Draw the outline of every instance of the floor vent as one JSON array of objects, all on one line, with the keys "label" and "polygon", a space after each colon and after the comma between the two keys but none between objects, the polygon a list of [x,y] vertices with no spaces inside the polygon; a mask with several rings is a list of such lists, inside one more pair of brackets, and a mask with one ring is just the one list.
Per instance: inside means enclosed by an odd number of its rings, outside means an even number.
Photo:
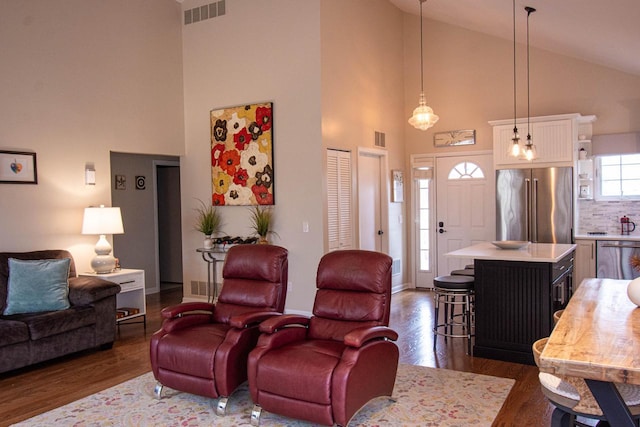
[{"label": "floor vent", "polygon": [[401,259],[394,259],[392,263],[392,275],[398,275],[402,273]]},{"label": "floor vent", "polygon": [[190,282],[191,286],[191,295],[197,296],[207,296],[207,283],[203,281],[192,281]]},{"label": "floor vent", "polygon": [[385,147],[386,146],[385,141],[385,133],[381,132],[375,131],[375,146],[381,147]]},{"label": "floor vent", "polygon": [[220,16],[225,15],[226,11],[226,0],[221,0],[204,5],[184,11],[184,25],[186,25],[202,21]]}]

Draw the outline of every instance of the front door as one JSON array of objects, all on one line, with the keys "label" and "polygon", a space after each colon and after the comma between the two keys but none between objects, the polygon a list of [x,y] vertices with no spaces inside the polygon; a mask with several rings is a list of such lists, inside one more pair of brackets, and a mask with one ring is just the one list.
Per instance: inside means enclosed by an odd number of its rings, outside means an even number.
[{"label": "front door", "polygon": [[447,275],[453,270],[463,268],[467,264],[473,264],[473,259],[463,259],[444,257],[445,253],[481,242],[494,240],[495,234],[495,197],[493,163],[491,154],[448,157],[437,157],[436,162],[436,226],[435,230],[437,237],[437,275]]}]

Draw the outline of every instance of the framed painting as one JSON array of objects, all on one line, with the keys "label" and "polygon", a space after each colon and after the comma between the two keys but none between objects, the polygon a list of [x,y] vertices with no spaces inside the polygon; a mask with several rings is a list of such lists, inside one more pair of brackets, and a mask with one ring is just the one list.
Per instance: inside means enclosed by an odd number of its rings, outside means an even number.
[{"label": "framed painting", "polygon": [[210,111],[211,145],[212,204],[217,206],[232,205],[274,205],[273,133],[273,103],[267,103],[243,105]]},{"label": "framed painting", "polygon": [[25,184],[37,184],[36,153],[28,152],[4,151],[0,151],[0,183]]},{"label": "framed painting", "polygon": [[392,202],[403,202],[404,183],[403,172],[402,170],[392,170],[392,179],[393,183],[392,192]]},{"label": "framed painting", "polygon": [[434,134],[434,146],[439,147],[453,146],[464,145],[471,145],[475,144],[475,130],[456,130],[452,131],[440,132]]}]

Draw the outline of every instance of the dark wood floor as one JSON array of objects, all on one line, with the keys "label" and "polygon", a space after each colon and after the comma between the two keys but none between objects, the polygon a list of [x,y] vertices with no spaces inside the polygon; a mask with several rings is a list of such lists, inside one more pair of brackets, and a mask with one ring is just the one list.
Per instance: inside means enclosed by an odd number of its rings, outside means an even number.
[{"label": "dark wood floor", "polygon": [[[181,289],[171,289],[147,297],[147,327],[145,332],[142,324],[120,326],[119,336],[112,349],[104,351],[88,351],[29,368],[0,375],[0,426],[6,426],[84,397],[150,371],[148,352],[149,337],[160,325],[159,311],[161,307],[179,302],[181,298]],[[439,340],[436,353],[432,350],[433,342],[430,330],[433,309],[431,292],[419,291],[405,291],[393,295],[391,325],[399,334],[400,362],[404,363],[458,370],[515,379],[516,383],[497,418],[493,426],[540,426],[549,425],[552,408],[540,391],[536,367],[466,356],[464,339],[452,339],[446,344]]]}]

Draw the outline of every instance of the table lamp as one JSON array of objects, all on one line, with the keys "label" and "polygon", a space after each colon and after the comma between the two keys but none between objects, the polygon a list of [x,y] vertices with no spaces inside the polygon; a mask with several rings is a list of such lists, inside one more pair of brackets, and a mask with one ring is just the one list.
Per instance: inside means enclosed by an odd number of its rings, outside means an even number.
[{"label": "table lamp", "polygon": [[122,220],[121,212],[119,207],[105,207],[102,205],[99,207],[91,207],[85,208],[83,220],[82,234],[89,235],[100,235],[99,239],[95,247],[96,256],[91,260],[91,266],[94,271],[99,274],[109,273],[113,271],[116,265],[116,261],[112,254],[112,247],[107,240],[105,234],[123,234],[124,230]]}]

